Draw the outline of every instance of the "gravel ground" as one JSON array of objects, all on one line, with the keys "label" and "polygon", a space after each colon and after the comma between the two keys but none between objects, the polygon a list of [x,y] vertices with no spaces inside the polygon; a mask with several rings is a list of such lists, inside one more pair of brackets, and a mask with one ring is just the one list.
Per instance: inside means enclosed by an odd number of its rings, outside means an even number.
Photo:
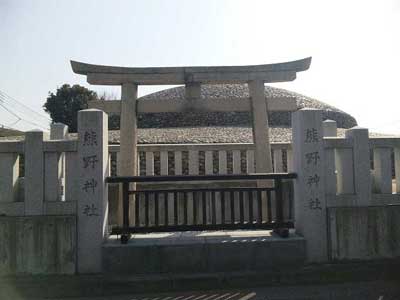
[{"label": "gravel ground", "polygon": [[[139,128],[138,141],[141,144],[162,144],[201,143],[252,143],[253,141],[251,127],[224,127],[196,127],[174,128]],[[292,129],[289,127],[270,127],[269,133],[270,141],[273,142],[291,142],[292,138]],[[109,136],[109,142],[119,144],[119,131],[110,131]],[[339,128],[338,131],[338,136],[344,136],[345,129]],[[370,137],[383,136],[382,134],[370,133]]]},{"label": "gravel ground", "polygon": [[[138,144],[169,144],[202,143],[252,143],[252,127],[230,126],[220,126],[218,127],[193,127],[171,128],[138,128]],[[270,127],[269,134],[271,142],[291,142],[292,136],[292,131],[290,127]],[[120,136],[119,130],[109,131],[109,143],[114,144],[119,144]],[[22,140],[24,136],[18,136],[16,137],[2,137],[0,140]],[[370,132],[370,137],[377,137],[390,136],[382,134]],[[344,136],[345,129],[339,127],[338,132],[338,136]],[[75,139],[77,135],[75,133],[70,134],[70,138]]]}]

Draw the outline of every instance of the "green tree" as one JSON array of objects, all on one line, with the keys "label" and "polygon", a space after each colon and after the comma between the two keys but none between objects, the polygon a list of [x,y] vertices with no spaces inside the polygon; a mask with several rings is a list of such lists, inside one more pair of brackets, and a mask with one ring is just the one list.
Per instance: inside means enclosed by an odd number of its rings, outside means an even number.
[{"label": "green tree", "polygon": [[77,111],[88,108],[88,101],[99,100],[97,93],[79,85],[73,85],[72,88],[69,84],[65,84],[58,88],[55,94],[53,92],[49,92],[46,102],[43,106],[44,110],[49,113],[51,118],[53,122],[59,122],[68,125],[70,132],[77,132]]}]

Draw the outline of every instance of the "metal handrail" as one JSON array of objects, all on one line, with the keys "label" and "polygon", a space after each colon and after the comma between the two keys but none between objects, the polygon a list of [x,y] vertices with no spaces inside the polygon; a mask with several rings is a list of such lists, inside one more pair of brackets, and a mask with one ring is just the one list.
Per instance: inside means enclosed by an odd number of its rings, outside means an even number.
[{"label": "metal handrail", "polygon": [[256,173],[254,174],[242,174],[220,175],[182,175],[160,176],[115,176],[107,177],[106,180],[107,183],[122,183],[127,182],[131,183],[144,182],[162,182],[185,181],[213,181],[248,180],[261,180],[284,179],[293,179],[297,178],[297,173]]},{"label": "metal handrail", "polygon": [[[292,224],[283,220],[283,192],[282,181],[286,179],[293,179],[298,176],[294,173],[256,173],[258,174],[238,175],[215,175],[161,176],[133,176],[107,177],[106,183],[122,183],[123,211],[123,224],[122,228],[115,228],[112,233],[121,234],[121,242],[126,244],[129,239],[131,233],[164,232],[172,231],[238,229],[260,228],[267,229],[274,229],[282,236],[288,236],[288,229]],[[242,180],[274,181],[274,186],[256,187],[191,188],[177,189],[159,189],[137,190],[135,186],[131,189],[131,183],[146,182],[163,182],[168,183],[197,181],[195,182],[208,181],[237,181]],[[197,224],[196,220],[193,224],[188,224],[187,193],[193,193],[193,199],[197,199],[199,194],[202,196],[203,212],[203,224]],[[215,201],[212,210],[212,224],[208,224],[204,215],[206,211],[205,203],[206,193],[210,193],[214,202],[217,193],[219,193],[221,200],[221,224],[216,224],[216,214]],[[178,194],[184,194],[184,224],[178,224],[177,209]],[[267,196],[268,210],[269,214],[268,218],[269,222],[262,222],[261,200],[263,191]],[[174,225],[168,224],[168,194],[173,194],[174,198]],[[149,204],[150,194],[154,194],[155,208],[155,226],[149,226]],[[135,200],[135,226],[130,227],[129,216],[130,205],[129,196],[134,194]],[[140,217],[139,212],[139,208],[140,194],[144,194],[145,208],[145,226],[140,226],[139,221]],[[235,193],[239,193],[240,201],[240,208],[239,212],[240,218],[239,222],[235,222],[234,201],[231,196]],[[231,213],[231,218],[230,222],[225,222],[225,193],[230,193]],[[164,196],[164,224],[160,225],[158,220],[160,195]],[[244,193],[247,193],[249,200],[249,221],[244,223],[244,208],[243,201]],[[276,200],[276,220],[272,221],[271,214],[271,192],[274,191]],[[253,200],[257,200],[258,214],[255,221],[253,214]],[[195,204],[192,212],[195,219],[197,218]],[[256,199],[253,199],[253,193],[256,193]]]}]

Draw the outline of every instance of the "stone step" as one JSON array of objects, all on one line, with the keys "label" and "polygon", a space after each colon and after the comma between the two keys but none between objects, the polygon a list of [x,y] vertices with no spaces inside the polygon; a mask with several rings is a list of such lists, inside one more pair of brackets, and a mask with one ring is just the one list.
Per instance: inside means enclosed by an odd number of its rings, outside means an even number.
[{"label": "stone step", "polygon": [[243,230],[241,231],[186,232],[142,234],[133,236],[128,244],[123,245],[115,238],[110,239],[103,245],[103,271],[107,273],[130,274],[179,273],[189,274],[194,273],[248,271],[268,271],[279,270],[283,268],[296,268],[303,265],[306,259],[305,246],[305,239],[291,232],[288,238],[282,238],[267,230],[255,230],[251,231]]}]

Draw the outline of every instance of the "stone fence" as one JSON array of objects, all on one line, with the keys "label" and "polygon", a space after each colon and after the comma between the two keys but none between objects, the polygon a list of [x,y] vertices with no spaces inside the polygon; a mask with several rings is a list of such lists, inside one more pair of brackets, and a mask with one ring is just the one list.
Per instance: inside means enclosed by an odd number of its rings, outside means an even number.
[{"label": "stone fence", "polygon": [[[101,268],[101,245],[107,234],[108,197],[105,179],[108,175],[108,145],[107,118],[104,112],[97,110],[87,110],[78,112],[78,140],[66,140],[66,126],[58,124],[52,126],[50,139],[41,131],[27,131],[23,142],[0,142],[0,217],[0,270],[11,270],[7,273],[85,273],[99,272]],[[24,178],[19,178],[19,158],[22,154],[24,158]],[[68,245],[59,242],[54,245],[50,242],[56,242],[60,234],[70,237]],[[50,218],[47,216],[64,216],[65,219]],[[11,227],[12,231],[3,229]]]},{"label": "stone fence", "polygon": [[[304,109],[293,113],[293,134],[294,172],[298,173],[298,178],[295,182],[294,197],[295,209],[295,223],[296,231],[303,235],[307,240],[307,253],[309,261],[325,261],[329,259],[343,259],[366,258],[362,253],[347,255],[351,247],[358,243],[368,247],[373,247],[378,243],[400,243],[400,231],[393,231],[399,224],[397,218],[390,218],[390,222],[378,224],[374,218],[377,214],[368,210],[376,206],[381,206],[380,217],[394,204],[400,204],[400,138],[369,138],[368,129],[358,127],[354,127],[346,131],[344,139],[336,137],[336,127],[334,122],[330,121],[322,122],[321,112],[316,110]],[[376,253],[368,258],[382,258],[382,252],[376,251],[369,251],[363,247],[364,253]],[[391,234],[369,234],[377,231],[384,232],[391,232]],[[395,165],[395,179],[392,175],[392,165]],[[357,222],[351,224],[353,220],[358,220],[358,226],[354,226]],[[398,252],[390,252],[394,256],[399,256]],[[347,207],[347,210],[337,209]],[[345,219],[342,214],[347,214]]]},{"label": "stone fence", "polygon": [[[26,132],[25,141],[9,142],[4,140],[0,144],[0,214],[11,216],[38,215],[61,215],[76,214],[76,203],[79,190],[77,178],[79,177],[76,166],[78,162],[77,141],[66,140],[66,126],[56,124],[52,128],[51,141],[42,131],[32,131]],[[19,177],[19,162],[22,155],[24,156],[24,177]]]},{"label": "stone fence", "polygon": [[[387,205],[400,204],[400,138],[369,138],[367,129],[357,127],[347,130],[344,138],[337,137],[335,121],[322,121],[322,113],[318,110],[303,109],[293,113],[293,144],[271,144],[274,172],[295,172],[298,176],[294,184],[294,217],[296,232],[306,238],[308,261],[313,262],[341,259],[393,257],[400,254],[393,249],[393,240],[400,244],[400,231],[392,229],[400,227],[395,208]],[[0,217],[0,239],[12,242],[0,243],[0,256],[5,254],[7,259],[0,260],[0,269],[10,270],[10,266],[4,267],[11,260],[18,271],[32,273],[43,272],[43,264],[37,263],[38,268],[18,268],[18,263],[25,261],[12,255],[26,256],[28,249],[40,249],[36,241],[22,238],[26,228],[23,224],[42,224],[40,228],[48,228],[36,218],[54,216],[69,217],[65,220],[49,218],[47,222],[56,229],[50,232],[53,240],[60,234],[75,235],[68,246],[69,260],[63,260],[65,249],[52,250],[58,265],[49,267],[53,272],[90,273],[101,271],[101,246],[108,233],[108,216],[112,215],[113,205],[108,207],[110,193],[104,179],[110,174],[110,164],[118,165],[119,145],[108,145],[107,118],[104,112],[97,110],[83,110],[78,114],[78,140],[67,140],[67,127],[61,124],[53,124],[50,137],[39,131],[26,132],[25,141],[0,141]],[[192,144],[188,145],[139,145],[139,170],[141,175],[214,174],[226,174],[253,173],[255,164],[253,144]],[[380,240],[379,245],[387,245],[380,250],[371,251],[364,249],[372,238]],[[24,177],[19,177],[19,158],[22,154],[25,160]],[[356,240],[359,245],[366,245],[359,254],[349,250]],[[49,231],[38,229],[38,240],[46,240]],[[5,228],[11,228],[20,239],[13,238]],[[391,221],[376,222],[373,216]],[[370,230],[383,233],[371,236]],[[395,177],[391,176],[393,163],[395,167]],[[18,217],[20,226],[12,225]],[[349,241],[349,235],[358,237]],[[114,173],[118,175],[118,167],[114,168]],[[64,229],[60,222],[69,228]],[[21,251],[14,251],[18,246]],[[47,257],[42,253],[39,257]],[[29,254],[33,260],[35,255]]]}]

